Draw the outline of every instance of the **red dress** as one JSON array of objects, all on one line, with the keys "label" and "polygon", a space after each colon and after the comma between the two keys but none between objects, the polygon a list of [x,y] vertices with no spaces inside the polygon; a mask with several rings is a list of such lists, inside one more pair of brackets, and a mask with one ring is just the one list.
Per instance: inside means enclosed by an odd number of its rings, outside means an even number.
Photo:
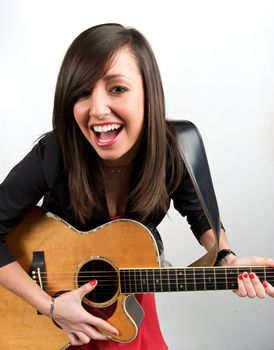
[{"label": "red dress", "polygon": [[69,350],[70,349],[85,350],[167,350],[168,348],[163,338],[160,327],[156,309],[155,300],[154,294],[145,294],[139,295],[135,295],[135,296],[145,312],[145,316],[139,329],[137,337],[133,341],[129,343],[120,343],[113,341],[109,340],[105,341],[99,341],[91,340],[88,344],[80,346],[70,346]]}]

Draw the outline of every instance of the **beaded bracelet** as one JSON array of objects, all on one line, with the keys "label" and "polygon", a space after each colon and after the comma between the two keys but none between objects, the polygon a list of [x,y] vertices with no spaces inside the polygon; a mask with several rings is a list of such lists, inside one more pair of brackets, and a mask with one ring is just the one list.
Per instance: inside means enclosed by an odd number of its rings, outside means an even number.
[{"label": "beaded bracelet", "polygon": [[231,254],[233,254],[235,257],[236,255],[232,250],[228,249],[222,249],[222,250],[218,252],[215,264],[216,267],[222,259]]},{"label": "beaded bracelet", "polygon": [[50,307],[50,311],[49,315],[52,320],[53,320],[54,307],[55,299],[56,298],[52,298],[51,301]]}]

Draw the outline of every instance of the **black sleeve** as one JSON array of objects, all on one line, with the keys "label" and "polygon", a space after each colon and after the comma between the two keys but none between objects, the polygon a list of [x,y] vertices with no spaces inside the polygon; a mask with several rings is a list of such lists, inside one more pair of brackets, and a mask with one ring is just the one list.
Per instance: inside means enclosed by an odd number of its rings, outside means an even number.
[{"label": "black sleeve", "polygon": [[188,222],[192,231],[199,242],[203,233],[207,230],[211,228],[211,227],[205,215],[198,198],[191,180],[187,172],[186,174],[182,179],[180,186],[177,189],[172,196],[174,207],[182,216],[186,216]]},{"label": "black sleeve", "polygon": [[54,184],[58,175],[58,168],[60,152],[55,134],[52,132],[45,135],[32,149],[23,160],[14,167],[0,186],[0,266],[5,265],[15,260],[8,248],[5,242],[6,235],[16,226],[27,211],[36,205],[39,201],[49,190]]}]

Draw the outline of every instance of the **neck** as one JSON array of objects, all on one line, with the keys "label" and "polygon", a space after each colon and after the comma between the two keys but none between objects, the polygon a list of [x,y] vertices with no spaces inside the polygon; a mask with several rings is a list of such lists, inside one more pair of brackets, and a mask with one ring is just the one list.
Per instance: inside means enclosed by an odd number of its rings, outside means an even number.
[{"label": "neck", "polygon": [[237,289],[237,281],[239,274],[254,272],[259,278],[261,282],[266,280],[273,285],[274,281],[274,269],[269,267],[262,266],[218,267],[203,267],[171,268],[127,269],[120,269],[121,291],[124,293],[144,293],[167,292],[192,291],[225,290]]},{"label": "neck", "polygon": [[127,152],[119,158],[117,159],[101,159],[101,163],[104,167],[109,168],[123,168],[127,167],[132,166],[139,150],[141,140],[139,139],[128,152]]}]

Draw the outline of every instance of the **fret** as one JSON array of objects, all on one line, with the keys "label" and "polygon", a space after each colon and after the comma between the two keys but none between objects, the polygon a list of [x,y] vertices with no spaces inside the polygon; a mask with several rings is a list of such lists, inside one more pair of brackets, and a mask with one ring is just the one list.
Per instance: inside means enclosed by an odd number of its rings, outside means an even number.
[{"label": "fret", "polygon": [[216,284],[215,269],[213,268],[206,268],[204,269],[205,285],[205,290],[216,290]]},{"label": "fret", "polygon": [[120,270],[121,287],[121,292],[124,293],[128,293],[127,288],[127,281],[126,270]]},{"label": "fret", "polygon": [[265,277],[264,281],[265,280],[267,281],[272,285],[274,285],[274,268],[270,267],[264,267]]},{"label": "fret", "polygon": [[[237,275],[237,279],[240,273],[239,268],[239,267],[236,267]],[[238,282],[238,281],[237,280],[237,282]]]},{"label": "fret", "polygon": [[238,276],[237,271],[238,270],[232,267],[228,267],[226,268],[227,282],[227,289],[236,289],[238,288],[237,281]]},{"label": "fret", "polygon": [[194,291],[196,290],[195,287],[193,279],[194,275],[193,270],[193,268],[187,268],[185,269],[186,281],[186,291]]},{"label": "fret", "polygon": [[142,293],[143,291],[143,287],[141,281],[142,281],[141,276],[141,271],[139,268],[138,271],[137,269],[135,273],[136,277],[136,292],[138,293]]},{"label": "fret", "polygon": [[169,271],[169,286],[170,292],[173,292],[178,291],[178,285],[177,274],[176,269],[172,268],[170,268]]},{"label": "fret", "polygon": [[203,280],[204,290],[206,290],[206,285],[205,272],[205,268],[203,268]]},{"label": "fret", "polygon": [[225,287],[226,291],[228,288],[227,274],[227,270],[225,266],[224,268],[225,282],[226,289]]},{"label": "fret", "polygon": [[162,269],[159,269],[160,275],[160,280],[161,292],[163,292],[163,284],[162,273]]},{"label": "fret", "polygon": [[184,277],[185,287],[185,291],[187,291],[187,283],[186,274],[186,270],[184,270]]},{"label": "fret", "polygon": [[150,292],[149,283],[148,273],[148,269],[145,269],[146,275],[146,279],[147,283],[146,281],[147,285],[147,292]]},{"label": "fret", "polygon": [[168,273],[168,269],[164,268],[161,269],[162,283],[162,292],[168,292],[170,291],[169,280]]},{"label": "fret", "polygon": [[195,285],[195,290],[200,291],[205,290],[204,268],[197,268],[195,269],[194,270],[194,278],[195,282],[194,287]]},{"label": "fret", "polygon": [[238,267],[239,274],[242,274],[247,271],[247,267]]},{"label": "fret", "polygon": [[162,290],[161,281],[162,283],[161,278],[160,269],[156,269],[154,272],[155,277],[154,281],[155,285],[155,292],[161,292]]},{"label": "fret", "polygon": [[176,268],[174,271],[175,272],[176,280],[176,291],[180,290],[179,289],[178,278],[178,272]]},{"label": "fret", "polygon": [[187,289],[186,290],[187,282],[186,284],[187,280],[186,271],[185,269],[177,269],[177,273],[178,289],[176,290],[181,291],[186,291]]},{"label": "fret", "polygon": [[147,278],[146,269],[141,269],[140,271],[141,275],[141,279],[142,291],[143,293],[147,293],[148,291]]},{"label": "fret", "polygon": [[265,266],[263,267],[264,273],[264,281],[268,281],[270,284],[274,285],[274,268],[270,267],[265,267]]},{"label": "fret", "polygon": [[127,270],[124,270],[124,274],[125,278],[124,276],[125,284],[124,282],[125,293],[129,294],[131,293],[130,278],[131,280],[130,276],[130,272],[127,268]]},{"label": "fret", "polygon": [[153,288],[154,292],[156,292],[155,281],[155,269],[152,269],[152,274],[153,278],[152,276],[153,280]]},{"label": "fret", "polygon": [[124,271],[122,270],[119,271],[120,285],[120,289],[121,293],[124,293],[124,283],[125,285],[124,280]]},{"label": "fret", "polygon": [[216,273],[216,290],[223,290],[227,289],[225,273],[224,272],[224,268],[222,267],[218,268],[217,266],[215,273]]},{"label": "fret", "polygon": [[166,269],[167,276],[168,288],[169,293],[170,291],[170,273],[169,275],[170,269]]},{"label": "fret", "polygon": [[136,275],[136,271],[134,268],[133,272],[134,278],[134,282],[135,292],[137,292],[137,286]]},{"label": "fret", "polygon": [[252,267],[252,272],[254,272],[258,277],[261,282],[264,282],[267,278],[266,272],[266,268],[264,267]]},{"label": "fret", "polygon": [[132,293],[132,289],[131,285],[132,281],[131,272],[133,270],[128,270],[128,285],[129,293]]},{"label": "fret", "polygon": [[147,269],[147,278],[148,284],[147,282],[148,286],[148,292],[155,292],[154,277],[154,269]]}]

